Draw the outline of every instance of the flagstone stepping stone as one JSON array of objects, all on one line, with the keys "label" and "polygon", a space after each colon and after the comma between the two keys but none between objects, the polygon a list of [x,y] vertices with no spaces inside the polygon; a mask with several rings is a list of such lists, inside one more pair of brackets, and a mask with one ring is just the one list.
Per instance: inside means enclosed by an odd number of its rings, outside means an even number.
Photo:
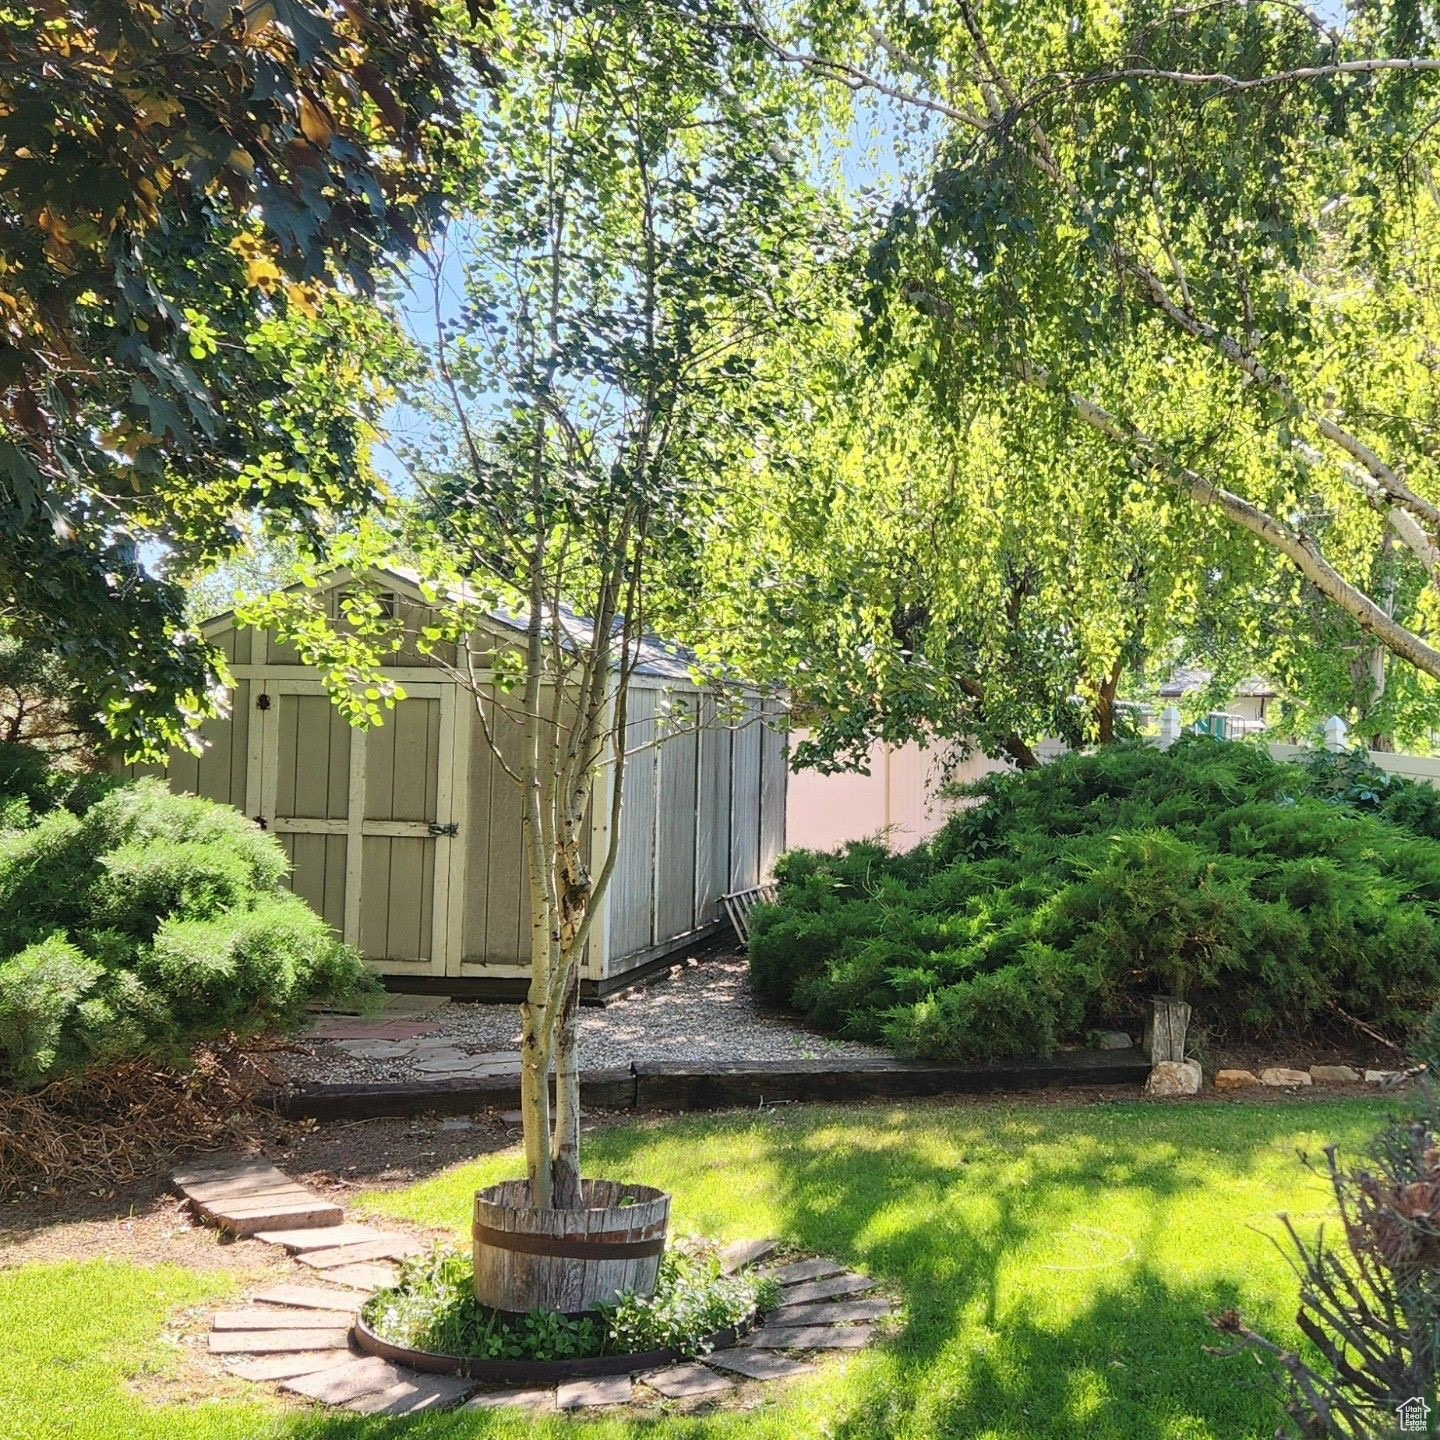
[{"label": "flagstone stepping stone", "polygon": [[479,1056],[473,1073],[482,1076],[497,1076],[520,1075],[520,1063],[519,1058]]},{"label": "flagstone stepping stone", "polygon": [[279,1228],[305,1229],[336,1226],[343,1218],[342,1208],[303,1187],[266,1160],[253,1160],[175,1172],[172,1181],[202,1221],[241,1236]]},{"label": "flagstone stepping stone", "polygon": [[836,1262],[818,1258],[797,1261],[768,1272],[771,1277],[788,1287],[803,1282],[825,1279],[846,1273],[846,1267]]},{"label": "flagstone stepping stone", "polygon": [[429,1075],[443,1075],[473,1072],[481,1062],[475,1057],[458,1053],[451,1055],[440,1052],[433,1056],[417,1060],[416,1068],[419,1073]]},{"label": "flagstone stepping stone", "polygon": [[755,1266],[772,1256],[778,1247],[778,1242],[771,1240],[749,1240],[734,1242],[722,1248],[720,1258],[723,1274],[733,1274]]},{"label": "flagstone stepping stone", "polygon": [[298,1310],[259,1306],[257,1307],[217,1312],[212,1321],[212,1329],[216,1331],[266,1331],[312,1329],[333,1329],[348,1326],[352,1311],[318,1310]]},{"label": "flagstone stepping stone", "polygon": [[692,1362],[672,1366],[640,1376],[644,1383],[667,1398],[678,1400],[707,1397],[726,1393],[734,1388],[735,1380]]},{"label": "flagstone stepping stone", "polygon": [[366,1290],[370,1293],[394,1286],[399,1277],[398,1269],[394,1265],[382,1263],[348,1264],[347,1265],[325,1270],[321,1277],[326,1281]]},{"label": "flagstone stepping stone", "polygon": [[327,1311],[354,1312],[369,1296],[369,1292],[320,1286],[293,1284],[280,1284],[253,1297],[253,1304],[274,1307],[289,1307]]},{"label": "flagstone stepping stone", "polygon": [[239,1237],[246,1237],[281,1226],[316,1228],[326,1228],[338,1225],[344,1217],[340,1206],[315,1196],[307,1198],[242,1207],[236,1210],[218,1205],[197,1207],[202,1219]]},{"label": "flagstone stepping stone", "polygon": [[[376,1289],[393,1285],[399,1274],[392,1261],[422,1252],[423,1245],[408,1236],[361,1224],[340,1223],[314,1231],[303,1225],[262,1231],[259,1238],[285,1249],[297,1263],[310,1267],[317,1283],[285,1283],[269,1286],[246,1305],[214,1313],[207,1344],[229,1373],[248,1380],[277,1383],[286,1392],[369,1416],[399,1416],[446,1409],[461,1403],[474,1410],[526,1409],[572,1411],[635,1403],[637,1377],[625,1374],[575,1380],[551,1389],[517,1387],[478,1393],[475,1381],[419,1372],[351,1348],[351,1324],[355,1313]],[[808,1374],[814,1361],[798,1358],[798,1352],[859,1349],[875,1338],[871,1323],[892,1313],[895,1305],[886,1298],[855,1299],[878,1287],[876,1281],[816,1257],[779,1266],[771,1274],[785,1286],[780,1308],[746,1339],[697,1361],[683,1361],[641,1375],[642,1394],[678,1402],[701,1402],[733,1392],[740,1379],[767,1382]],[[192,1184],[218,1186],[273,1185],[279,1172],[263,1163],[247,1162],[187,1175]],[[770,1259],[778,1247],[774,1240],[734,1241],[720,1251],[722,1265],[729,1274]]]},{"label": "flagstone stepping stone", "polygon": [[281,1246],[291,1253],[310,1251],[362,1243],[386,1238],[385,1233],[371,1226],[355,1223],[342,1223],[318,1233],[312,1229],[282,1230],[257,1232],[255,1238],[267,1243]]},{"label": "flagstone stepping stone", "polygon": [[223,1197],[208,1201],[202,1200],[194,1202],[199,1210],[218,1209],[231,1216],[246,1217],[262,1213],[266,1210],[288,1205],[306,1205],[318,1201],[325,1203],[314,1191],[292,1182],[281,1188]]},{"label": "flagstone stepping stone", "polygon": [[332,1349],[255,1357],[227,1358],[223,1363],[226,1370],[240,1378],[259,1383],[279,1381],[329,1368],[342,1361],[355,1358],[349,1349]]},{"label": "flagstone stepping stone", "polygon": [[413,1040],[432,1035],[437,1027],[437,1023],[408,1020],[370,1020],[362,1018],[351,1017],[322,1020],[306,1031],[306,1038],[318,1040],[334,1040],[363,1039],[379,1041],[396,1041]]},{"label": "flagstone stepping stone", "polygon": [[556,1406],[560,1411],[632,1403],[634,1387],[632,1376],[619,1375],[561,1383],[556,1389]]},{"label": "flagstone stepping stone", "polygon": [[330,1328],[318,1329],[294,1328],[270,1331],[211,1331],[208,1338],[210,1352],[217,1354],[274,1354],[305,1350],[340,1349],[348,1348],[350,1327],[347,1323]]},{"label": "flagstone stepping stone", "polygon": [[190,1199],[204,1202],[259,1193],[273,1192],[293,1187],[295,1183],[290,1177],[268,1162],[257,1163],[220,1170],[175,1172],[171,1182]]},{"label": "flagstone stepping stone", "polygon": [[793,1285],[783,1291],[779,1302],[781,1308],[824,1300],[837,1299],[865,1293],[878,1288],[878,1283],[868,1277],[853,1273],[845,1273],[832,1278]]},{"label": "flagstone stepping stone", "polygon": [[369,1262],[407,1258],[422,1253],[424,1246],[404,1236],[382,1234],[378,1239],[330,1248],[312,1250],[297,1256],[301,1263],[322,1270]]},{"label": "flagstone stepping stone", "polygon": [[226,1159],[181,1169],[172,1173],[172,1183],[182,1188],[188,1188],[252,1179],[277,1177],[289,1181],[274,1165],[261,1157],[232,1156]]},{"label": "flagstone stepping stone", "polygon": [[873,1338],[873,1332],[867,1327],[812,1326],[808,1327],[766,1327],[753,1334],[749,1345],[757,1349],[811,1350],[864,1348]]},{"label": "flagstone stepping stone", "polygon": [[378,1061],[405,1058],[414,1053],[414,1042],[399,1041],[342,1040],[332,1042],[347,1055],[357,1059]]},{"label": "flagstone stepping stone", "polygon": [[411,1379],[411,1373],[375,1356],[348,1357],[330,1368],[285,1380],[281,1385],[281,1389],[330,1405],[341,1405],[365,1395],[389,1389]]},{"label": "flagstone stepping stone", "polygon": [[553,1390],[531,1389],[510,1389],[479,1394],[469,1399],[462,1408],[469,1410],[482,1410],[512,1408],[551,1409],[555,1408],[555,1394]]},{"label": "flagstone stepping stone", "polygon": [[414,1374],[389,1388],[360,1396],[345,1402],[345,1409],[361,1414],[381,1416],[396,1416],[443,1409],[455,1404],[473,1389],[475,1382],[439,1376]]},{"label": "flagstone stepping stone", "polygon": [[889,1316],[894,1308],[890,1301],[883,1300],[858,1300],[849,1302],[804,1304],[777,1309],[765,1322],[771,1326],[787,1326],[824,1325],[873,1321]]},{"label": "flagstone stepping stone", "polygon": [[705,1365],[751,1379],[766,1382],[792,1378],[811,1372],[817,1368],[814,1364],[772,1351],[749,1348],[734,1348],[716,1351],[706,1357]]}]

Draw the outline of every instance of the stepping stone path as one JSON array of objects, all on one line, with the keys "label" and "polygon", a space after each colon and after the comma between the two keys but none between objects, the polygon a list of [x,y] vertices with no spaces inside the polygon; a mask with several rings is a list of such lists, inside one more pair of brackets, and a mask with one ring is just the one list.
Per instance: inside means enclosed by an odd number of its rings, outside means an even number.
[{"label": "stepping stone path", "polygon": [[[354,1349],[350,1330],[357,1311],[377,1290],[393,1284],[399,1274],[393,1262],[422,1252],[423,1245],[407,1235],[344,1220],[343,1209],[295,1182],[266,1161],[239,1159],[176,1173],[172,1181],[202,1222],[287,1252],[297,1267],[294,1281],[270,1285],[242,1305],[214,1313],[207,1345],[231,1375],[359,1414],[393,1417],[460,1406],[478,1410],[520,1408],[541,1413],[614,1406],[718,1401],[743,1382],[774,1382],[806,1375],[817,1367],[807,1355],[863,1348],[875,1338],[874,1325],[894,1312],[893,1301],[872,1296],[877,1282],[822,1257],[787,1261],[762,1270],[782,1286],[779,1305],[756,1330],[731,1347],[648,1372],[567,1381],[551,1387],[482,1390],[476,1381],[419,1372]],[[764,1265],[780,1249],[775,1241],[742,1241],[721,1249],[721,1265],[727,1275]]]},{"label": "stepping stone path", "polygon": [[307,1031],[307,1038],[329,1042],[356,1061],[411,1061],[419,1078],[442,1079],[519,1077],[520,1054],[512,1050],[472,1053],[456,1041],[436,1036],[437,1023],[388,1015],[372,1018],[342,1016],[321,1018]]}]

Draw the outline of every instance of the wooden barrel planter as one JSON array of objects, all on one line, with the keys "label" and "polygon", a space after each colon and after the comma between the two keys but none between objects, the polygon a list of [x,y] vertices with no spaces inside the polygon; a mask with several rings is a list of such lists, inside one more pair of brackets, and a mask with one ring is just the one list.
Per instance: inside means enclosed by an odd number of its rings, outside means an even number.
[{"label": "wooden barrel planter", "polygon": [[506,1182],[476,1193],[473,1232],[475,1296],[480,1304],[516,1315],[542,1310],[575,1315],[617,1300],[623,1293],[653,1296],[667,1235],[670,1196],[650,1187],[599,1180],[582,1181],[582,1209],[542,1209],[531,1206],[528,1180]]}]

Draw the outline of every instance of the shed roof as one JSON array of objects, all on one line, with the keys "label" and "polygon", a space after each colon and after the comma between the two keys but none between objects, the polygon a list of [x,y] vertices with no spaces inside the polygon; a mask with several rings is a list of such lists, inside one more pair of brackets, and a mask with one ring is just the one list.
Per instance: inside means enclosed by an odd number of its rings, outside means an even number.
[{"label": "shed roof", "polygon": [[[646,676],[693,682],[694,671],[701,665],[698,655],[689,648],[647,633],[640,639],[635,673]],[[375,566],[370,573],[382,582],[397,584],[418,602],[424,603],[420,573],[406,566]],[[588,642],[593,632],[591,622],[568,606],[561,606],[557,614],[563,629],[582,643]],[[496,624],[514,632],[523,633],[527,623],[526,614],[495,606],[486,612]],[[235,622],[232,608],[208,618],[201,627],[207,630],[218,628],[225,622]],[[322,588],[330,588],[352,577],[349,571],[337,570],[322,583]],[[475,600],[479,592],[464,584],[452,588],[453,598]]]}]

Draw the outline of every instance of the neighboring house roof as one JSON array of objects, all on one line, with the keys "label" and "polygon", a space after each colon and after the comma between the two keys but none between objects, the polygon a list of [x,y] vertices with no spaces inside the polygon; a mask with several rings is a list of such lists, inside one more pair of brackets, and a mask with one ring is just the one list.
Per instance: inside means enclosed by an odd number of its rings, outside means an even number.
[{"label": "neighboring house roof", "polygon": [[[1214,671],[1203,667],[1193,666],[1179,666],[1161,687],[1159,693],[1162,698],[1179,698],[1209,686],[1214,681]],[[1234,696],[1253,698],[1275,698],[1277,693],[1272,684],[1262,677],[1252,676],[1241,680],[1232,687],[1231,692]]]}]

